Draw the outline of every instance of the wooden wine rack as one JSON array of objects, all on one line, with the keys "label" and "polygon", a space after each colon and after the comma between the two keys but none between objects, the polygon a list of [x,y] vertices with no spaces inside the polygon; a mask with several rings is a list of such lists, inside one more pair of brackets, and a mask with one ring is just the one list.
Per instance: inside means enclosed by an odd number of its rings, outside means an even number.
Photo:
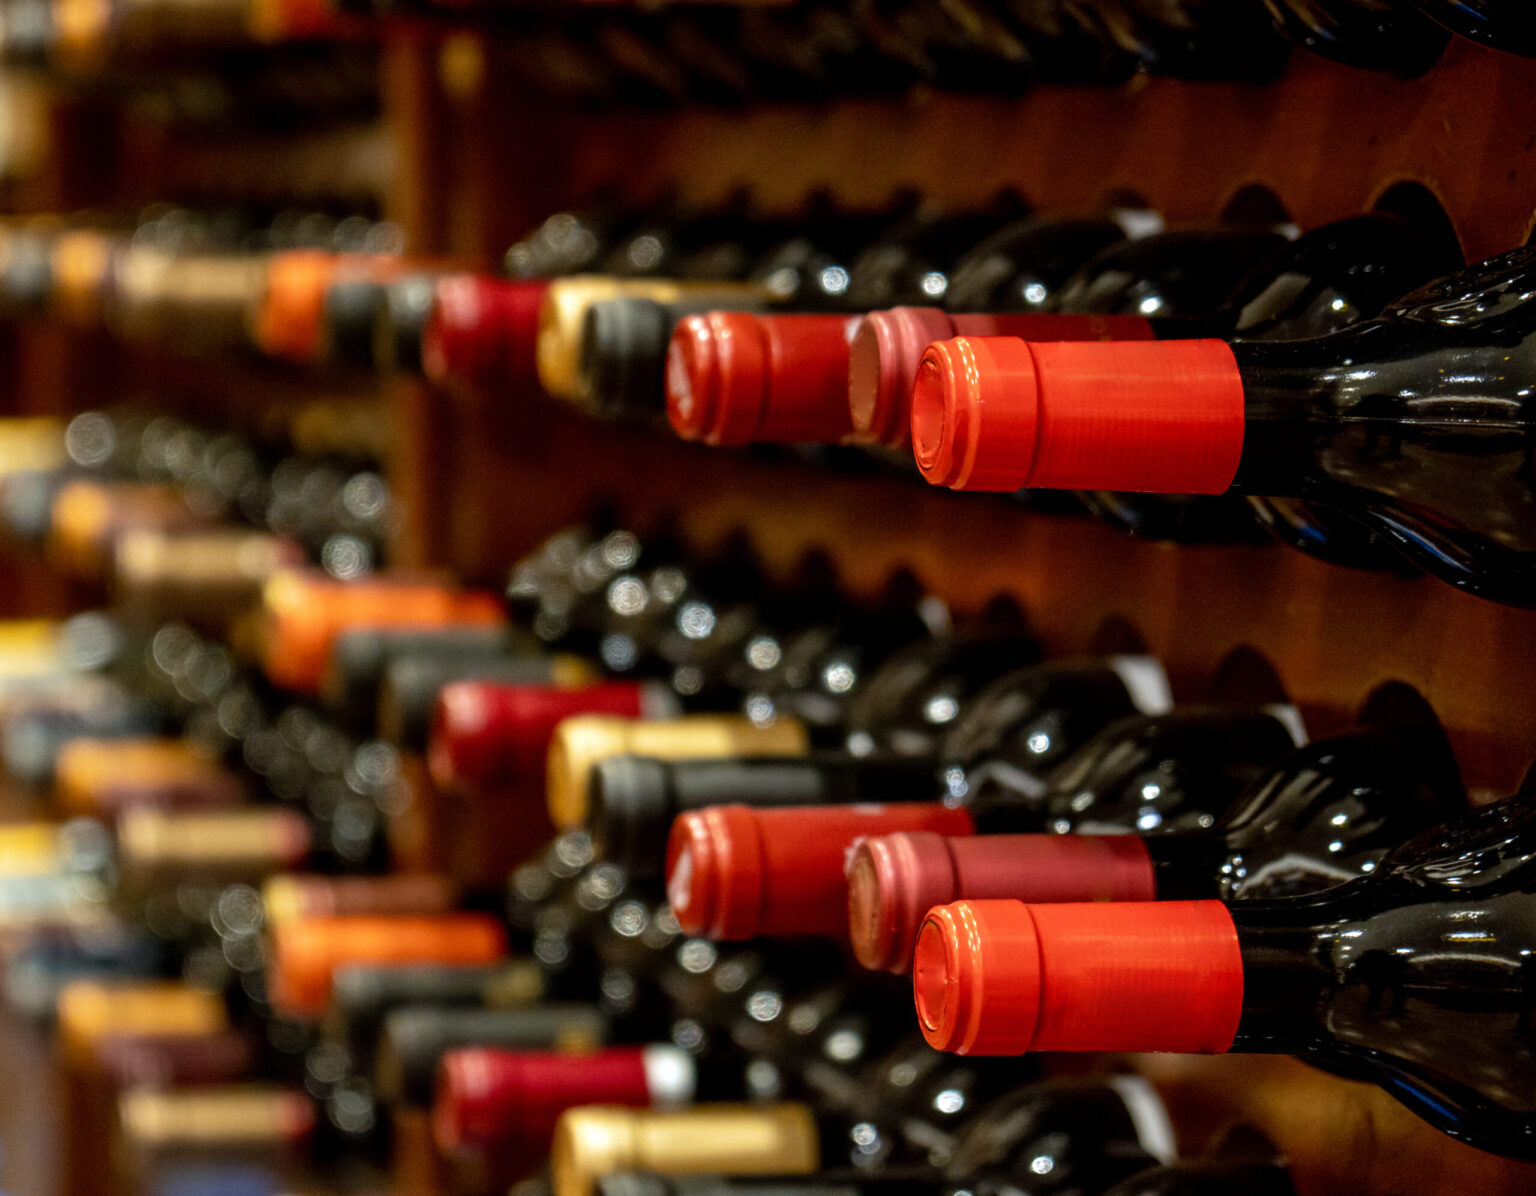
[{"label": "wooden wine rack", "polygon": [[[1111,200],[1140,200],[1173,222],[1210,220],[1243,203],[1310,227],[1383,203],[1448,217],[1471,261],[1526,242],[1536,210],[1536,132],[1536,64],[1457,43],[1425,78],[1405,83],[1296,54],[1281,81],[1264,87],[1149,80],[1122,90],[1042,89],[1016,100],[947,95],[735,110],[599,113],[560,111],[518,92],[516,78],[495,69],[496,47],[475,42],[485,61],[475,89],[443,90],[432,44],[397,44],[390,55],[390,102],[400,161],[393,209],[420,250],[494,256],[542,216],[613,187],[637,200],[665,193],[705,205],[746,184],[765,207],[789,212],[811,189],[826,188],[848,205],[877,206],[905,185],[948,205],[976,203],[1009,186],[1044,211],[1089,211]],[[1316,734],[1346,725],[1370,692],[1392,680],[1415,687],[1445,723],[1475,801],[1516,792],[1536,756],[1536,613],[1492,605],[1430,579],[1408,580],[1328,566],[1277,546],[1181,547],[1141,542],[1087,520],[1037,515],[996,497],[946,494],[909,477],[828,472],[786,454],[713,451],[679,443],[663,428],[599,425],[526,394],[442,394],[398,384],[393,395],[404,487],[414,519],[399,545],[404,558],[492,581],[540,537],[604,501],[641,529],[668,522],[703,549],[744,530],[769,569],[785,576],[811,550],[829,555],[850,593],[871,597],[900,569],[963,611],[1008,594],[1024,606],[1046,646],[1059,654],[1140,643],[1166,661],[1178,698],[1211,695],[1244,657],[1267,661]],[[1190,1151],[1237,1121],[1258,1126],[1286,1151],[1302,1196],[1536,1191],[1536,1168],[1466,1148],[1429,1128],[1378,1089],[1331,1077],[1290,1059],[1150,1057],[1137,1062],[1163,1090]]]},{"label": "wooden wine rack", "polygon": [[[612,188],[639,201],[666,192],[702,205],[749,184],[762,205],[788,212],[812,189],[825,188],[849,205],[875,206],[906,185],[950,206],[979,202],[1010,186],[1043,211],[1079,212],[1134,199],[1174,222],[1212,220],[1235,205],[1313,226],[1381,204],[1443,213],[1473,260],[1525,242],[1536,210],[1536,64],[1457,42],[1426,77],[1407,82],[1336,66],[1297,51],[1280,81],[1262,86],[1144,80],[1119,90],[1042,88],[1015,100],[922,93],[905,99],[654,112],[569,110],[524,91],[491,38],[407,31],[384,46],[385,132],[270,147],[238,169],[246,180],[330,160],[345,164],[347,188],[376,196],[407,231],[412,250],[491,262],[542,216]],[[1279,546],[1181,547],[1140,542],[1085,519],[1040,516],[995,496],[950,495],[893,472],[830,472],[785,453],[711,451],[678,442],[663,428],[598,424],[528,394],[440,393],[415,383],[389,382],[393,485],[405,502],[395,557],[406,566],[445,566],[489,584],[540,538],[605,502],[640,529],[670,523],[702,549],[745,531],[770,571],[787,576],[807,551],[827,553],[851,595],[871,596],[903,569],[962,611],[1007,594],[1024,606],[1046,647],[1061,654],[1139,645],[1160,655],[1182,700],[1231,691],[1233,673],[1272,671],[1317,734],[1346,725],[1367,696],[1389,681],[1413,686],[1446,725],[1474,801],[1515,792],[1536,755],[1536,613],[1484,603],[1431,579],[1408,580],[1323,565]],[[1165,1093],[1188,1151],[1236,1121],[1258,1126],[1286,1151],[1302,1196],[1536,1192],[1536,1168],[1463,1147],[1424,1125],[1378,1089],[1337,1079],[1288,1059],[1151,1057],[1137,1061]],[[13,409],[71,411],[154,386],[190,405],[198,386],[238,413],[293,376],[181,364],[132,349],[81,346],[78,332],[37,325],[0,332],[0,366],[17,382]],[[151,199],[160,180],[215,179],[234,167],[230,148],[178,146],[65,106],[58,115],[60,152],[47,175],[7,195],[9,210],[53,210]],[[68,595],[23,580],[3,609],[55,609]]]}]

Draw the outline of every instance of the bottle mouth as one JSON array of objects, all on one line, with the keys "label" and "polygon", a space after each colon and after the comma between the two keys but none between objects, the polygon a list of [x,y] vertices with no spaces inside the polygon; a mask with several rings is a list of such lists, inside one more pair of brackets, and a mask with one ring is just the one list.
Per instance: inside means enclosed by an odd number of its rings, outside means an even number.
[{"label": "bottle mouth", "polygon": [[933,475],[940,472],[940,461],[950,448],[951,418],[947,373],[935,356],[929,355],[922,361],[913,387],[910,420],[910,430],[915,460],[930,481],[941,481]]},{"label": "bottle mouth", "polygon": [[721,353],[716,344],[716,331],[705,316],[686,316],[675,328],[667,350],[665,369],[667,412],[672,429],[680,438],[693,441],[706,440],[719,404]]},{"label": "bottle mouth", "polygon": [[928,1042],[938,1049],[952,1049],[952,1028],[949,1023],[951,974],[949,947],[941,924],[928,919],[919,932],[913,960],[913,983],[915,1004],[920,1026]]},{"label": "bottle mouth", "polygon": [[954,331],[952,318],[936,308],[901,307],[870,313],[860,322],[851,346],[849,377],[849,412],[856,439],[897,449],[907,445],[910,438],[911,409],[918,367],[928,344],[951,337]]}]

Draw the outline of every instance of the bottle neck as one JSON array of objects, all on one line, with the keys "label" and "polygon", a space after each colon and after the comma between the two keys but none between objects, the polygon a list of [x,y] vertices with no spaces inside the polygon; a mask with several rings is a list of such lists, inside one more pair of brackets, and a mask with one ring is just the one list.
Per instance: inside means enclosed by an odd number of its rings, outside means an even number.
[{"label": "bottle neck", "polygon": [[1221,891],[1221,870],[1226,853],[1224,839],[1219,831],[1146,836],[1141,841],[1152,865],[1153,880],[1157,900],[1200,900],[1220,897]]},{"label": "bottle neck", "polygon": [[1337,500],[1347,488],[1374,488],[1388,472],[1403,475],[1395,488],[1408,497],[1447,506],[1453,519],[1461,506],[1507,509],[1508,501],[1493,501],[1480,491],[1461,500],[1431,493],[1437,474],[1458,460],[1472,467],[1456,473],[1466,479],[1478,472],[1499,473],[1497,458],[1522,453],[1536,429],[1536,405],[1516,397],[1510,363],[1532,355],[1524,340],[1448,336],[1445,330],[1404,322],[1375,321],[1310,341],[1236,342],[1231,347],[1242,377],[1245,425],[1241,459],[1231,487],[1235,492],[1305,498],[1326,493]]}]

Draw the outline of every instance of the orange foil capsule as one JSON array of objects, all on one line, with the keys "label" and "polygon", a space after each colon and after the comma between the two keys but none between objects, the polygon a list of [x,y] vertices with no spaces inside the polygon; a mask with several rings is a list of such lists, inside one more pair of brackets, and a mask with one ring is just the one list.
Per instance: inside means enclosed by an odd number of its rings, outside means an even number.
[{"label": "orange foil capsule", "polygon": [[499,626],[506,622],[499,598],[487,592],[458,590],[432,581],[377,577],[355,582],[341,582],[317,573],[285,570],[273,576],[263,589],[263,655],[265,672],[274,684],[302,693],[317,694],[324,679],[332,647],[343,631],[362,629],[427,629],[451,626]]},{"label": "orange foil capsule", "polygon": [[485,914],[461,913],[432,916],[394,917],[342,916],[313,918],[279,925],[272,930],[273,955],[269,977],[272,1004],[290,1015],[314,1017],[324,1012],[330,1000],[335,970],[351,965],[420,964],[482,964],[503,959],[507,952],[505,933],[499,922]]}]

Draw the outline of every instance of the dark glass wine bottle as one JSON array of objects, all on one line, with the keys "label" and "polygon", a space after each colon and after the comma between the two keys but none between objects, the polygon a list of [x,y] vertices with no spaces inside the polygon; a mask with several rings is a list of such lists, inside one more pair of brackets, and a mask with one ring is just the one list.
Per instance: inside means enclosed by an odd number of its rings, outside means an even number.
[{"label": "dark glass wine bottle", "polygon": [[[963,898],[1011,898],[1033,903],[1104,900],[1131,901],[1196,899],[1261,900],[1322,890],[1372,872],[1391,848],[1451,817],[1464,807],[1464,797],[1447,744],[1433,727],[1363,729],[1319,741],[1290,753],[1244,792],[1241,777],[1263,767],[1264,755],[1240,751],[1208,724],[1202,743],[1229,756],[1224,766],[1197,755],[1170,761],[1181,772],[1191,764],[1210,790],[1186,817],[1165,820],[1156,805],[1179,787],[1159,769],[1145,772],[1139,795],[1066,783],[1057,786],[1058,826],[1071,830],[1073,816],[1100,834],[990,835],[948,840],[911,834],[868,840],[856,848],[849,861],[849,911],[855,950],[866,966],[903,970],[907,966],[925,910]],[[1225,781],[1226,811],[1209,799],[1222,794]],[[1052,778],[1075,771],[1073,757]],[[1138,781],[1135,768],[1124,770],[1134,788]]]},{"label": "dark glass wine bottle", "polygon": [[1457,34],[1496,49],[1526,56],[1536,56],[1536,15],[1520,0],[1408,0],[1425,13]]},{"label": "dark glass wine bottle", "polygon": [[[1536,410],[1530,399],[1530,347],[1536,340],[1536,307],[1526,298],[1536,279],[1536,250],[1521,249],[1450,276],[1401,299],[1377,318],[1307,341],[1211,341],[1035,346],[1003,339],[955,340],[930,349],[915,391],[913,422],[919,464],[933,483],[976,489],[1103,481],[1133,491],[1292,496],[1331,506],[1366,523],[1418,566],[1472,594],[1525,607],[1536,604],[1536,496],[1532,490],[1531,457]],[[960,463],[955,414],[970,407],[982,391],[989,393],[987,432],[973,421],[965,434],[976,451]],[[1088,432],[1082,417],[1108,403],[1117,414]],[[1181,403],[1167,406],[1169,367],[1181,373]],[[1050,432],[1035,442],[1035,411],[1050,409]],[[1104,467],[1122,444],[1135,444],[1119,466]],[[998,453],[1000,429],[1007,424],[1011,449]],[[1011,362],[999,374],[994,353]]]},{"label": "dark glass wine bottle", "polygon": [[[1217,319],[1240,283],[1272,262],[1285,248],[1284,236],[1268,229],[1229,228],[1177,229],[1113,245],[1089,262],[1058,291],[1054,310],[1069,313],[1184,319],[1198,329],[1206,319]],[[1095,513],[1137,535],[1155,539],[1240,541],[1257,535],[1241,504],[1184,496],[1169,501],[1168,496],[1148,497],[1095,488],[1080,495]]]},{"label": "dark glass wine bottle", "polygon": [[1224,0],[1108,0],[1093,7],[1114,43],[1138,57],[1150,72],[1194,79],[1234,78],[1246,83],[1271,79],[1283,68],[1289,49],[1269,25],[1259,4]]},{"label": "dark glass wine bottle", "polygon": [[1536,915],[1536,804],[1517,796],[1477,810],[1414,839],[1388,855],[1372,874],[1312,896],[1228,904],[1213,901],[1041,906],[1006,901],[961,903],[933,910],[920,935],[915,984],[920,1021],[930,1042],[949,1049],[997,1055],[1039,1050],[1252,1051],[1310,1056],[1343,1073],[1374,1080],[1432,1125],[1479,1148],[1529,1159],[1536,1155],[1536,1089],[1525,1061],[1530,1049],[1534,987],[1527,949]]},{"label": "dark glass wine bottle", "polygon": [[1277,26],[1286,37],[1314,53],[1349,65],[1388,72],[1406,78],[1418,77],[1435,64],[1448,42],[1448,34],[1395,0],[1263,0]]}]

